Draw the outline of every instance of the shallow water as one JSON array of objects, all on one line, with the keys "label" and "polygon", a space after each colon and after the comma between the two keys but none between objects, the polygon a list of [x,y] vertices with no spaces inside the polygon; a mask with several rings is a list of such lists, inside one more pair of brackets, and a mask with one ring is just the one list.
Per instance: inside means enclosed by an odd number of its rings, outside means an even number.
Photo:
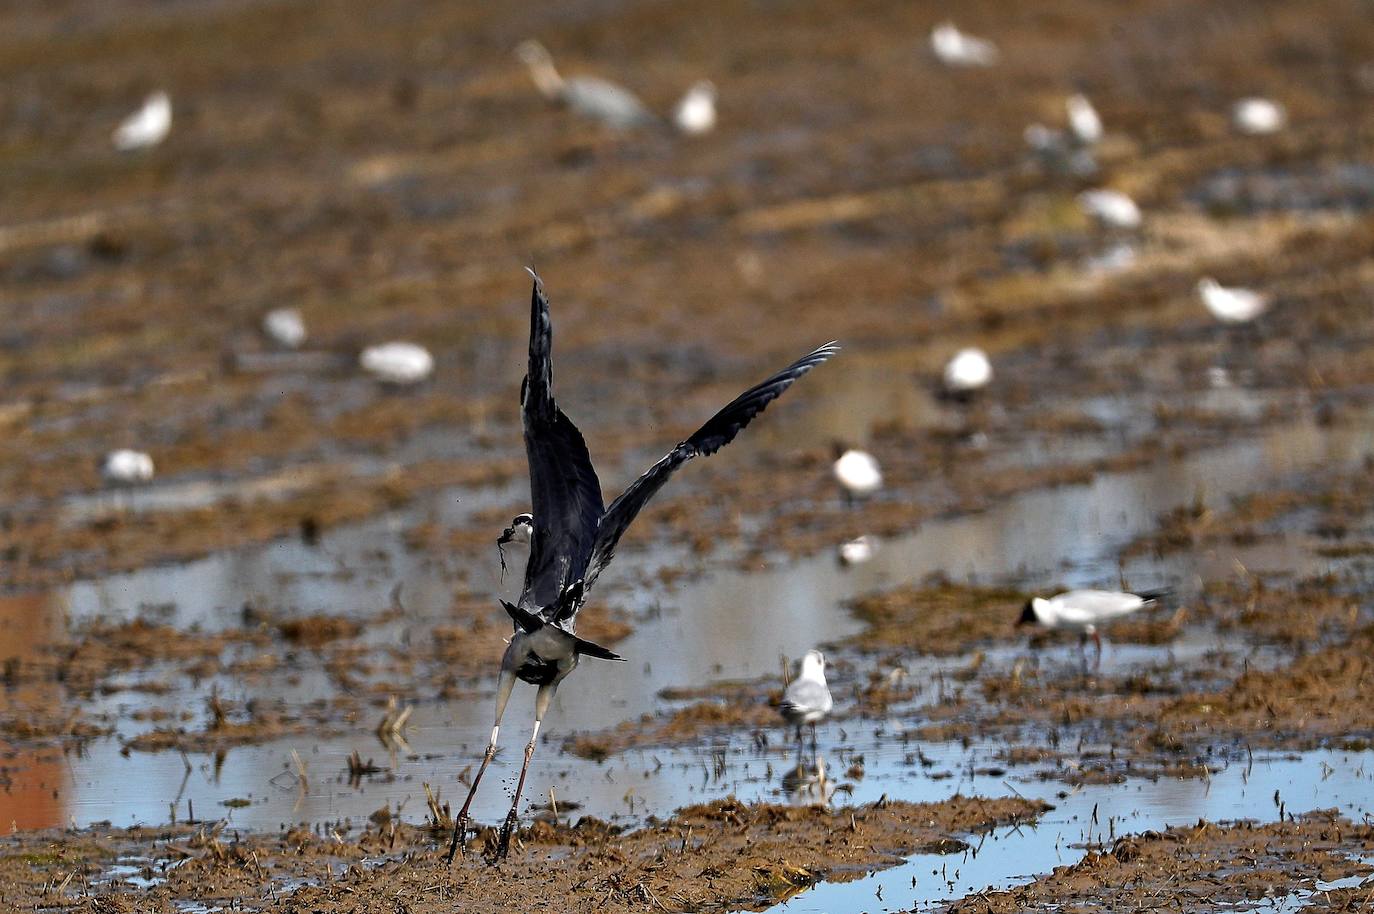
[{"label": "shallow water", "polygon": [[[555,746],[570,731],[603,727],[669,706],[656,695],[664,687],[772,674],[780,658],[853,634],[859,626],[842,608],[858,594],[942,573],[950,578],[1040,586],[1115,583],[1119,572],[1114,556],[1122,543],[1153,527],[1158,513],[1199,498],[1214,506],[1316,467],[1352,466],[1374,451],[1374,428],[1367,424],[1327,428],[1304,420],[1267,430],[1256,437],[1179,459],[1165,458],[1145,469],[1100,475],[1089,484],[1029,492],[981,513],[931,521],[909,535],[886,541],[869,564],[843,570],[829,555],[703,575],[673,589],[608,583],[606,596],[642,612],[634,634],[617,646],[629,664],[586,663],[560,689],[531,772],[528,797],[544,796],[550,786],[592,815],[626,822],[735,790],[766,796],[761,772],[785,763],[786,754],[751,755],[736,745],[725,774],[717,776],[701,750],[632,753],[599,764],[559,754]],[[450,799],[461,790],[455,776],[476,761],[491,726],[489,698],[473,701],[425,702],[416,707],[406,736],[414,752],[391,754],[364,730],[337,737],[295,737],[232,750],[219,762],[194,755],[189,775],[179,754],[120,754],[120,739],[94,740],[79,754],[40,753],[47,779],[61,785],[56,822],[160,822],[170,817],[173,800],[184,819],[189,800],[200,818],[226,815],[237,827],[274,828],[286,822],[358,821],[387,803],[413,821],[423,818],[423,781]],[[452,573],[403,548],[398,532],[425,518],[456,524],[473,511],[518,502],[520,485],[485,492],[441,492],[406,511],[330,532],[316,548],[292,540],[226,553],[182,566],[149,569],[73,585],[50,600],[48,610],[67,623],[134,616],[160,605],[166,621],[185,628],[236,627],[244,601],[280,608],[283,613],[371,616],[388,604],[394,582],[403,581],[404,618],[369,627],[363,637],[374,643],[398,643],[419,620],[442,620],[451,600]],[[1164,559],[1141,558],[1123,569],[1135,587],[1174,583],[1186,590],[1196,578],[1230,574],[1234,554],[1184,552]],[[92,711],[117,711],[124,740],[145,726],[128,721],[137,708],[179,706],[200,717],[212,685],[230,699],[248,698],[241,683],[227,679],[201,683],[178,701],[123,690],[97,699]],[[521,688],[507,713],[496,776],[512,776],[530,723],[530,692]],[[1219,645],[1203,632],[1194,646],[1108,647],[1104,672],[1165,661],[1176,651],[1204,651]],[[322,670],[306,666],[297,682],[253,687],[252,695],[303,703],[334,690]],[[627,552],[617,563],[617,580],[651,580],[655,568],[688,560],[671,548]],[[355,749],[388,769],[355,789],[346,784],[347,756]],[[497,821],[510,801],[493,776],[474,807],[479,820]],[[308,761],[309,790],[301,791],[289,769],[293,747]],[[891,795],[908,798],[915,794],[904,771]],[[1276,561],[1297,561],[1279,543],[1251,548],[1280,552]],[[218,805],[230,797],[252,800],[248,807],[227,810]],[[881,785],[886,776],[870,762],[867,785]],[[847,723],[855,740],[874,727]]]}]

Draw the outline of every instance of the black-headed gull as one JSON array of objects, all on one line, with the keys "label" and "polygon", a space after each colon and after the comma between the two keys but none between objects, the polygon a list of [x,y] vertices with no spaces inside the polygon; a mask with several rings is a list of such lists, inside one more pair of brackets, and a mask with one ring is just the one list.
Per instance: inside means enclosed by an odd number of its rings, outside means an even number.
[{"label": "black-headed gull", "polygon": [[1169,594],[1167,590],[1144,591],[1137,593],[1085,589],[1065,592],[1049,598],[1034,597],[1027,601],[1016,625],[1034,625],[1051,630],[1064,630],[1079,633],[1081,646],[1091,637],[1095,643],[1100,657],[1102,647],[1098,627],[1152,605]]},{"label": "black-headed gull", "polygon": [[1223,286],[1211,277],[1203,277],[1197,284],[1198,294],[1208,311],[1218,320],[1224,323],[1239,324],[1251,321],[1266,311],[1269,304],[1268,296],[1250,289]]},{"label": "black-headed gull", "polygon": [[1091,146],[1100,142],[1104,135],[1104,128],[1098,113],[1086,95],[1079,93],[1069,96],[1066,100],[1065,105],[1070,132],[1075,140],[1083,146]]},{"label": "black-headed gull", "polygon": [[1265,135],[1277,132],[1286,125],[1287,115],[1283,106],[1269,99],[1260,97],[1251,97],[1238,100],[1232,108],[1232,123],[1237,131],[1249,135]]},{"label": "black-headed gull", "polygon": [[391,342],[365,348],[359,356],[359,363],[363,370],[385,384],[400,386],[415,385],[427,379],[433,371],[434,361],[428,350],[416,344],[405,342]]},{"label": "black-headed gull", "polygon": [[498,552],[500,558],[501,576],[503,581],[507,568],[504,551],[504,547],[509,544],[516,544],[529,545],[533,538],[533,516],[528,513],[521,513],[513,518],[509,526],[505,529],[497,540]]},{"label": "black-headed gull", "polygon": [[673,116],[674,124],[681,133],[688,135],[703,135],[713,130],[717,122],[716,102],[717,92],[715,85],[708,80],[701,80],[692,85],[676,106]]},{"label": "black-headed gull", "polygon": [[993,377],[993,370],[989,357],[981,348],[969,347],[958,351],[944,367],[942,378],[944,393],[952,397],[961,398],[968,398],[989,384]]},{"label": "black-headed gull", "polygon": [[878,462],[870,453],[856,449],[846,449],[843,445],[835,444],[836,458],[832,466],[832,473],[843,489],[847,501],[852,505],[856,498],[872,494],[882,487],[883,479]]},{"label": "black-headed gull", "polygon": [[1131,197],[1120,191],[1102,188],[1082,191],[1077,198],[1080,209],[1088,216],[1106,228],[1127,231],[1139,228],[1142,221],[1141,211]]},{"label": "black-headed gull", "polygon": [[112,485],[130,486],[148,482],[154,477],[154,464],[150,455],[144,452],[130,449],[117,449],[106,455],[100,465],[100,475],[105,482]]},{"label": "black-headed gull", "polygon": [[164,140],[170,131],[172,119],[172,109],[169,94],[164,91],[158,91],[148,96],[141,107],[122,121],[113,132],[112,138],[115,148],[120,151],[132,151],[156,146]]},{"label": "black-headed gull", "polygon": [[802,738],[802,726],[810,725],[812,733],[812,747],[816,747],[816,723],[829,714],[833,707],[833,701],[825,677],[825,658],[819,650],[811,650],[803,658],[800,675],[789,684],[779,705],[779,711],[786,723],[796,728],[796,737],[799,744]]},{"label": "black-headed gull", "polygon": [[661,121],[630,91],[610,81],[596,77],[576,76],[565,79],[557,70],[547,49],[537,41],[531,39],[523,42],[516,48],[516,55],[528,68],[538,90],[549,100],[566,106],[577,114],[596,120],[614,129],[623,130],[656,124]]},{"label": "black-headed gull", "polygon": [[998,49],[994,43],[988,40],[963,33],[951,21],[945,21],[934,27],[930,35],[930,45],[935,56],[946,65],[960,67],[988,67],[996,63],[1000,56]]},{"label": "black-headed gull", "polygon": [[303,317],[296,308],[280,308],[269,311],[262,319],[262,328],[265,335],[277,345],[287,349],[297,349],[306,341],[307,333]]}]

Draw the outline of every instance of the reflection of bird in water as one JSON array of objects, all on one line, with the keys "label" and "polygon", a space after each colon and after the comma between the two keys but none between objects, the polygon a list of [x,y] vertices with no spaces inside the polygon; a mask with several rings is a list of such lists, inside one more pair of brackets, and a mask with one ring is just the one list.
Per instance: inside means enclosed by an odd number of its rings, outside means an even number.
[{"label": "reflection of bird in water", "polygon": [[1065,592],[1048,599],[1034,597],[1027,601],[1016,625],[1036,625],[1049,630],[1064,630],[1078,633],[1080,637],[1080,649],[1084,649],[1089,638],[1095,642],[1099,664],[1103,646],[1098,631],[1099,626],[1155,604],[1169,594],[1168,590],[1143,591],[1138,594],[1087,589]]},{"label": "reflection of bird in water", "polygon": [[1260,315],[1267,309],[1269,302],[1267,296],[1246,288],[1223,286],[1211,277],[1203,277],[1197,284],[1198,293],[1207,310],[1218,320],[1224,323],[1236,324],[1249,322]]},{"label": "reflection of bird in water", "polygon": [[786,723],[795,727],[799,746],[802,740],[802,727],[808,724],[811,729],[813,750],[817,744],[816,723],[825,717],[833,708],[833,701],[825,677],[825,662],[823,654],[817,650],[810,650],[803,659],[800,676],[787,686],[779,706],[779,711]]},{"label": "reflection of bird in water", "polygon": [[537,88],[547,99],[566,106],[575,113],[599,121],[612,129],[623,130],[656,124],[660,120],[630,91],[610,81],[595,77],[577,76],[565,79],[554,66],[551,55],[543,45],[533,39],[522,42],[516,49],[516,55],[528,68]]},{"label": "reflection of bird in water", "polygon": [[877,540],[873,537],[866,534],[841,544],[838,550],[838,557],[841,564],[845,566],[849,566],[866,563],[872,559],[877,547]]},{"label": "reflection of bird in water", "polygon": [[510,525],[505,529],[497,540],[498,552],[500,557],[501,575],[503,581],[507,568],[504,547],[509,544],[529,545],[532,541],[533,535],[533,516],[528,513],[523,513],[514,517]]},{"label": "reflection of bird in water", "polygon": [[163,90],[150,95],[139,109],[124,119],[113,132],[112,138],[115,148],[120,151],[132,151],[152,147],[161,143],[169,133],[172,120],[172,109],[169,95]]},{"label": "reflection of bird in water", "polygon": [[359,363],[364,370],[382,383],[397,386],[408,386],[417,384],[428,378],[433,371],[434,363],[432,356],[424,347],[409,342],[392,342],[380,345],[368,347],[362,351],[359,357]]},{"label": "reflection of bird in water", "polygon": [[739,395],[647,471],[607,507],[603,507],[600,484],[581,433],[557,405],[553,395],[551,318],[541,281],[535,275],[532,293],[528,368],[520,391],[532,502],[530,555],[518,604],[501,601],[515,628],[501,664],[490,743],[457,818],[448,856],[450,861],[465,841],[470,807],[486,768],[496,752],[501,719],[517,679],[537,686],[534,724],[508,814],[499,833],[494,857],[505,858],[517,819],[518,805],[543,718],[559,685],[585,655],[607,660],[623,660],[617,653],[574,635],[576,620],[589,591],[612,558],[621,537],[647,503],[681,466],[696,456],[709,456],[723,447],[795,381],[839,351],[835,343],[824,345]]},{"label": "reflection of bird in water", "polygon": [[793,805],[827,807],[838,787],[838,783],[828,777],[823,757],[816,755],[813,766],[799,766],[788,771],[782,776],[781,787]]},{"label": "reflection of bird in water", "polygon": [[835,460],[831,471],[843,489],[846,503],[852,506],[858,498],[872,494],[882,487],[883,479],[877,460],[870,454],[861,450],[846,448],[837,442],[834,446]]},{"label": "reflection of bird in water", "polygon": [[999,52],[994,42],[963,33],[951,22],[947,21],[935,26],[930,35],[931,48],[938,59],[947,65],[959,67],[986,67],[995,64],[999,57]]}]

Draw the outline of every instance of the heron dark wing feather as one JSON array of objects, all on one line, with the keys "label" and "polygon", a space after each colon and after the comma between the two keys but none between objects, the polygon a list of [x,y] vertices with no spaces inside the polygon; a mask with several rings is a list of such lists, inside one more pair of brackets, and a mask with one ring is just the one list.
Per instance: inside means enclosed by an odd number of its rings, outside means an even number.
[{"label": "heron dark wing feather", "polygon": [[533,527],[530,553],[520,605],[537,611],[554,607],[564,588],[584,576],[604,507],[600,485],[583,437],[574,424],[555,404],[552,389],[552,330],[548,302],[539,279],[535,274],[531,303],[531,329],[528,372],[522,389],[524,430],[531,488]]},{"label": "heron dark wing feather", "polygon": [[839,346],[834,341],[822,346],[745,391],[718,412],[686,440],[679,444],[638,479],[609,506],[600,520],[586,573],[584,589],[589,589],[612,558],[618,541],[637,515],[681,465],[697,455],[711,455],[734,439],[738,433],[800,377],[838,352]]}]

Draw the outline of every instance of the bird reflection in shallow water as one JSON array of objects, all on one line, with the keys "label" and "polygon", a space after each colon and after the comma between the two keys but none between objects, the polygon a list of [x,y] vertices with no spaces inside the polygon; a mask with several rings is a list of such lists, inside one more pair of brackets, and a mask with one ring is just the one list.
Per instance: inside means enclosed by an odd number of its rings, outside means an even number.
[{"label": "bird reflection in shallow water", "polygon": [[784,773],[781,780],[781,786],[792,805],[807,806],[828,807],[839,784],[828,777],[823,756],[816,755],[813,765],[800,765]]}]

